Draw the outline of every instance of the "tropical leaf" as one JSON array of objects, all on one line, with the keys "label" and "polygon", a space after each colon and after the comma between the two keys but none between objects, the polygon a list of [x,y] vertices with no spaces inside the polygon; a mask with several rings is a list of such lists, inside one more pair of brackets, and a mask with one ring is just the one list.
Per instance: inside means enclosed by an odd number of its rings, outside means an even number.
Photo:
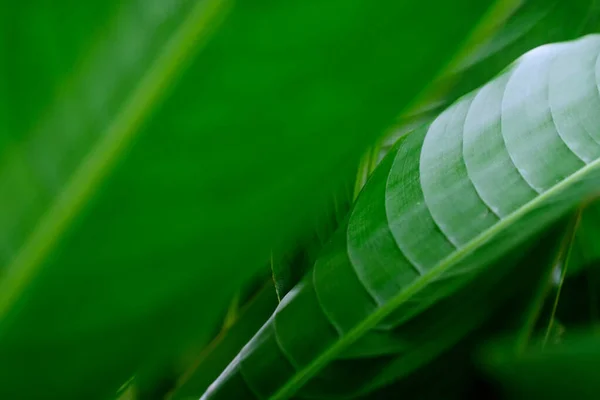
[{"label": "tropical leaf", "polygon": [[[511,333],[525,321],[532,302],[536,297],[535,291],[530,290],[539,282],[548,282],[547,278],[560,254],[558,243],[568,232],[568,225],[561,222],[527,251],[525,259],[519,260],[517,266],[500,279],[496,286],[479,288],[479,284],[487,280],[488,284],[493,281],[488,278],[475,280],[462,290],[459,296],[452,296],[455,308],[451,310],[452,315],[439,317],[447,320],[448,327],[436,331],[430,342],[446,339],[446,330],[463,321],[472,324],[474,319],[468,317],[472,312],[482,313],[481,308],[487,308],[488,313],[484,325],[475,329],[435,359],[420,367],[417,371],[365,396],[364,399],[377,399],[393,397],[397,392],[412,398],[454,398],[467,399],[494,398],[489,394],[491,388],[481,385],[486,382],[476,370],[477,366],[472,357],[473,351],[482,341],[487,339],[492,335]],[[468,299],[478,298],[479,304]],[[475,290],[473,294],[467,294],[471,288]],[[462,332],[468,331],[470,327],[465,327]],[[424,344],[427,339],[421,339]],[[481,293],[486,293],[482,298]]]},{"label": "tropical leaf", "polygon": [[[498,19],[497,31],[488,38],[483,36],[480,43],[476,43],[467,54],[460,58],[455,66],[444,74],[431,86],[432,96],[426,100],[427,105],[424,109],[404,115],[399,130],[394,132],[381,144],[373,146],[364,156],[360,166],[355,188],[355,194],[359,192],[374,168],[390,149],[399,136],[407,132],[413,124],[412,120],[423,121],[438,113],[459,97],[483,84],[525,52],[543,44],[570,39],[577,37],[594,18],[596,14],[591,12],[598,1],[590,0],[527,0],[520,3],[506,21]],[[337,223],[328,223],[325,217],[325,223],[318,221],[315,230],[317,236],[301,242],[294,253],[275,257],[273,261],[273,273],[279,297],[282,298],[300,279],[314,261],[324,241],[319,238],[328,238],[331,234],[330,229],[337,226]],[[338,221],[348,206],[345,202],[344,190],[341,190],[341,206],[336,207],[335,213]]]},{"label": "tropical leaf", "polygon": [[600,51],[600,36],[590,35],[576,41],[542,46],[526,54],[513,67],[479,90],[467,95],[426,126],[401,139],[394,150],[382,161],[356,202],[347,226],[315,265],[311,275],[285,297],[272,317],[245,347],[203,397],[207,399],[231,397],[235,387],[259,398],[288,398],[359,339],[377,330],[395,329],[461,288],[483,271],[493,271],[492,262],[530,240],[582,201],[597,194],[600,181],[600,122],[597,111],[600,106],[596,60]]},{"label": "tropical leaf", "polygon": [[[365,396],[372,391],[383,387],[402,377],[400,386],[411,385],[413,373],[445,351],[493,316],[500,306],[509,299],[514,299],[522,292],[528,293],[531,286],[554,265],[555,257],[554,252],[547,249],[555,249],[563,231],[562,225],[553,230],[531,250],[525,252],[527,256],[520,260],[521,253],[510,254],[499,261],[499,265],[508,265],[514,268],[496,268],[472,281],[455,295],[443,300],[424,313],[389,331],[373,331],[361,338],[339,356],[338,360],[330,364],[297,393],[295,398],[316,399],[348,399]],[[229,385],[227,395],[237,398],[244,398],[247,388],[242,384]],[[255,372],[266,377],[273,373],[269,365],[261,365],[262,371]]]},{"label": "tropical leaf", "polygon": [[354,164],[364,149],[413,102],[453,58],[476,27],[503,16],[493,15],[492,1],[414,2],[347,0],[320,2],[235,2],[228,0],[44,1],[5,3],[0,11],[1,53],[8,56],[0,60],[0,266],[0,398],[21,398],[106,398],[143,366],[175,353],[189,342],[208,341],[234,291],[267,261],[270,250],[292,239],[305,220],[323,204],[332,184]]},{"label": "tropical leaf", "polygon": [[[483,84],[525,52],[543,44],[574,38],[584,30],[584,26],[595,15],[589,12],[595,3],[593,0],[529,0],[520,2],[506,21],[500,20],[496,32],[488,38],[483,37],[481,43],[476,43],[467,54],[462,57],[452,69],[443,74],[431,88],[434,94],[426,101],[428,105],[424,109],[404,115],[400,130],[389,136],[382,145],[376,145],[367,151],[359,167],[359,173],[355,186],[355,194],[359,192],[374,168],[391,148],[400,135],[410,130],[411,124],[408,120],[415,119],[422,122],[438,113],[459,97]],[[330,229],[338,224],[328,222],[328,218],[322,218],[323,222],[318,220],[314,229],[316,234],[301,242],[293,252],[287,251],[282,255],[273,256],[272,270],[279,297],[282,298],[300,279],[312,264],[323,243],[322,237],[327,238],[331,235]],[[342,203],[344,209],[348,206]]]},{"label": "tropical leaf", "polygon": [[[521,252],[510,253],[496,263],[502,267],[492,268],[488,273],[482,274],[452,296],[445,298],[418,316],[387,332],[373,331],[358,340],[341,355],[340,360],[332,363],[320,374],[299,391],[299,397],[310,398],[352,398],[365,395],[374,390],[390,384],[402,377],[402,382],[416,370],[420,369],[489,321],[507,301],[523,300],[532,285],[543,277],[554,265],[559,242],[564,234],[564,224],[562,223],[541,238],[531,250],[524,246]],[[381,345],[387,343],[396,343],[396,348]],[[509,319],[504,315],[503,324]]]}]

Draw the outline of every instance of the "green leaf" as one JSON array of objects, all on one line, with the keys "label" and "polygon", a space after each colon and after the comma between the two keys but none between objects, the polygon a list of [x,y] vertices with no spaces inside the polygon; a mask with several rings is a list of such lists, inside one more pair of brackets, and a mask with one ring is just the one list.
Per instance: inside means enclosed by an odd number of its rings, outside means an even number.
[{"label": "green leaf", "polygon": [[324,202],[331,186],[357,161],[361,153],[417,98],[451,60],[492,5],[492,1],[417,2],[337,0],[327,2],[200,0],[53,1],[3,3],[0,12],[0,54],[11,55],[0,59],[0,307],[0,398],[30,398],[43,397],[96,399],[110,396],[136,371],[180,351],[189,342],[209,340],[232,294],[267,261],[270,250],[287,244]]},{"label": "green leaf", "polygon": [[426,126],[401,139],[394,150],[380,164],[356,202],[347,225],[316,263],[311,275],[285,297],[272,317],[245,347],[203,397],[207,399],[232,397],[232,386],[252,391],[258,398],[284,399],[292,395],[329,363],[339,358],[352,344],[375,330],[397,328],[466,285],[481,273],[504,267],[492,263],[529,241],[578,204],[597,193],[600,181],[600,100],[595,62],[600,52],[600,36],[591,35],[572,42],[542,46],[526,54],[511,68],[481,89],[464,97]]},{"label": "green leaf", "polygon": [[[339,360],[332,363],[320,374],[299,391],[298,396],[302,398],[328,397],[343,398],[353,398],[358,395],[364,395],[400,379],[410,381],[410,376],[415,370],[428,368],[425,364],[434,360],[487,322],[509,301],[520,300],[533,284],[541,279],[554,264],[556,251],[547,249],[558,249],[558,243],[562,238],[565,224],[561,223],[537,241],[533,247],[525,246],[499,260],[487,273],[481,274],[452,296],[443,299],[424,312],[387,332],[372,331],[351,345]],[[396,348],[382,347],[385,341],[404,345]],[[379,339],[379,343],[365,343],[364,339]]]},{"label": "green leaf", "polygon": [[[555,251],[547,251],[559,241],[566,224],[561,223],[527,252],[525,259],[519,261],[516,267],[503,277],[485,296],[485,302],[481,302],[481,291],[470,298],[480,298],[478,302],[464,302],[453,309],[447,319],[443,315],[439,317],[447,320],[450,330],[461,321],[471,323],[468,316],[473,312],[482,314],[488,311],[487,320],[483,326],[477,328],[436,358],[409,375],[397,380],[393,383],[359,398],[370,399],[394,398],[399,393],[409,398],[425,398],[438,399],[442,398],[471,399],[482,399],[480,377],[473,362],[473,350],[478,347],[482,340],[502,332],[509,332],[522,321],[528,305],[534,297],[531,288],[539,281],[545,280],[552,269]],[[472,288],[477,289],[481,280],[476,279],[461,291],[462,301],[469,298],[464,295]],[[440,339],[445,340],[446,329],[440,329],[431,334],[431,342],[435,343]],[[428,336],[426,332],[421,332],[421,336]],[[427,339],[423,338],[421,342],[426,343]]]},{"label": "green leaf", "polygon": [[[421,325],[421,332],[417,329],[411,329],[420,346],[413,346],[413,353],[439,342],[448,340],[448,333],[462,330],[463,334],[471,329],[476,328],[446,350],[432,361],[421,360],[428,363],[408,376],[403,376],[392,384],[363,397],[367,399],[388,398],[400,393],[411,398],[442,398],[475,399],[482,397],[477,381],[481,378],[476,374],[472,354],[482,341],[499,332],[510,332],[521,324],[527,313],[528,306],[536,297],[531,288],[541,281],[548,287],[548,278],[560,253],[559,245],[568,232],[567,221],[561,221],[529,249],[525,251],[525,258],[518,259],[519,253],[515,252],[499,262],[517,261],[516,266],[502,276],[495,276],[500,279],[494,285],[494,278],[489,276],[476,279],[470,283],[457,294],[439,304],[447,303],[448,308],[439,310],[438,319],[446,319],[445,324],[436,323],[438,327]],[[397,330],[400,335],[408,328],[403,326]],[[437,306],[425,313],[432,315]],[[484,326],[475,327],[486,319]],[[405,355],[401,354],[397,358],[401,358]],[[502,270],[496,269],[495,274]],[[462,324],[467,325],[457,329]]]}]

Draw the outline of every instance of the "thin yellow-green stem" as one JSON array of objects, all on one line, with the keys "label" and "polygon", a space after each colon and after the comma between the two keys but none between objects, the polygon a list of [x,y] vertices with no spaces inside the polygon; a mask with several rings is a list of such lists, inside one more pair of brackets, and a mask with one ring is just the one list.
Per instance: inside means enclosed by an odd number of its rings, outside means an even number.
[{"label": "thin yellow-green stem", "polygon": [[241,293],[237,292],[231,301],[224,320],[223,325],[223,329],[227,329],[232,326],[237,319],[240,306],[240,294]]},{"label": "thin yellow-green stem", "polygon": [[366,183],[369,177],[378,165],[379,155],[382,147],[381,145],[381,141],[378,141],[370,148],[365,153],[362,158],[360,163],[355,181],[353,196],[353,200],[355,201],[363,187]]},{"label": "thin yellow-green stem", "polygon": [[544,338],[542,343],[542,347],[545,347],[549,339],[552,328],[555,322],[555,316],[561,292],[564,281],[568,268],[573,246],[574,238],[581,219],[581,209],[579,209],[574,218],[573,226],[568,235],[567,234],[567,239],[565,255],[562,265],[560,280],[557,288],[557,292],[555,296],[551,313]]}]

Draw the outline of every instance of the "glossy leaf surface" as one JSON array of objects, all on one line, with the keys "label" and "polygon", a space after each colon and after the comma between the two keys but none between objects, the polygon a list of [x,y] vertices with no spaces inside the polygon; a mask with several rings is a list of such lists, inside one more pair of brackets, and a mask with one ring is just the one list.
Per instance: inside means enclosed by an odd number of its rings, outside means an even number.
[{"label": "glossy leaf surface", "polygon": [[526,54],[503,74],[482,88],[463,97],[430,124],[404,137],[381,163],[356,202],[348,223],[316,263],[311,277],[300,284],[283,299],[275,313],[207,392],[204,399],[227,398],[243,388],[257,398],[286,398],[297,391],[329,363],[340,358],[345,350],[369,335],[398,328],[468,283],[482,272],[493,271],[492,262],[531,239],[579,203],[596,194],[600,183],[600,132],[598,83],[600,36],[591,35],[577,41],[542,46]]}]

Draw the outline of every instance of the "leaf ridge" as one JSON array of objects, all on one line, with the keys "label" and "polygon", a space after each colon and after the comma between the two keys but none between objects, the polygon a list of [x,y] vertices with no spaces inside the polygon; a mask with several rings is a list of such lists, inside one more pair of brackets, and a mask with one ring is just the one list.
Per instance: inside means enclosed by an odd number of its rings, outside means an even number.
[{"label": "leaf ridge", "polygon": [[[473,100],[470,111],[466,116],[463,135],[463,157],[469,177],[484,202],[502,218],[516,209],[523,203],[532,199],[538,194],[521,175],[508,153],[502,133],[502,127],[500,119],[501,105],[510,71],[483,86],[478,92]],[[506,191],[511,184],[511,196],[505,196]]]},{"label": "leaf ridge", "polygon": [[483,231],[456,251],[441,261],[423,276],[406,287],[387,303],[383,305],[330,347],[329,347],[289,381],[274,395],[272,399],[283,399],[288,395],[288,391],[302,383],[323,365],[332,359],[347,346],[356,340],[362,335],[374,327],[402,304],[426,287],[429,283],[441,275],[451,267],[488,242],[506,228],[551,199],[562,193],[571,185],[584,179],[599,169],[600,165],[600,159],[596,159],[573,172],[534,199],[526,203],[491,227]]}]

